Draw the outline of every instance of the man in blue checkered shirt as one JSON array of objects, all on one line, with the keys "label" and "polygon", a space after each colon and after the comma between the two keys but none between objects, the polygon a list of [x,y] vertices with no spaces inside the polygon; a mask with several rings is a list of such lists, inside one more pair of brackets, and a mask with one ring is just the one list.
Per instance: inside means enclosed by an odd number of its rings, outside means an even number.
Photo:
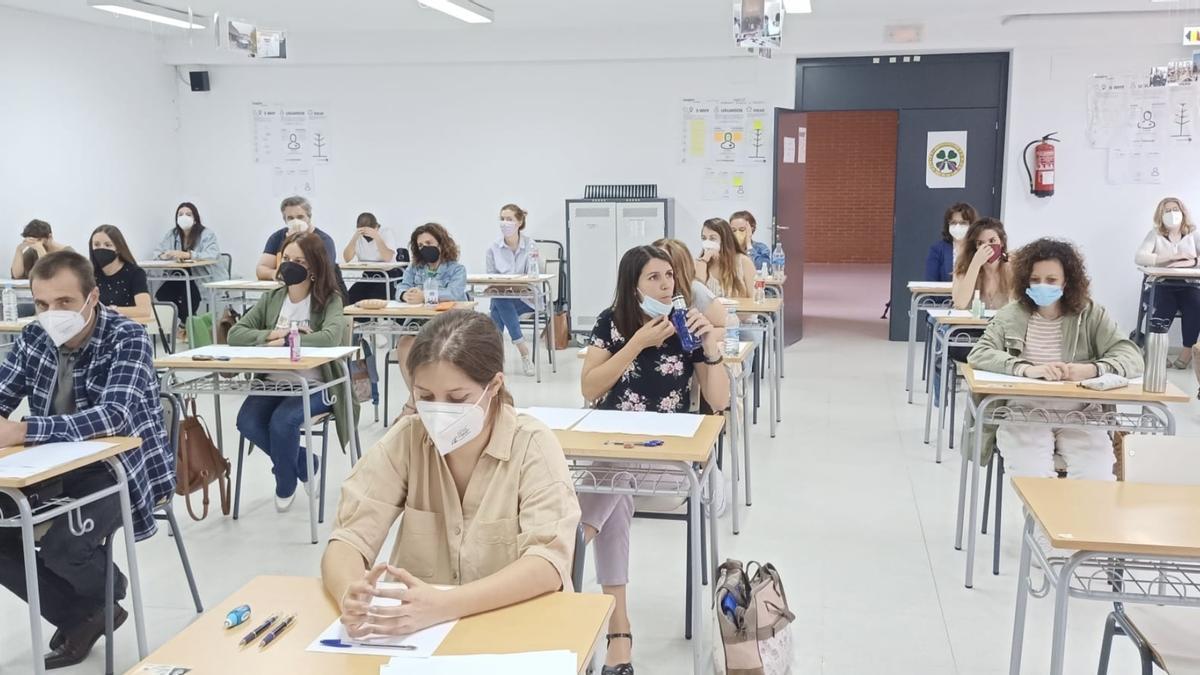
[{"label": "man in blue checkered shirt", "polygon": [[[0,365],[0,446],[78,441],[114,436],[140,436],[142,445],[119,456],[128,477],[136,540],[147,538],[157,530],[152,513],[154,505],[172,494],[175,485],[174,458],[169,452],[151,342],[144,327],[99,304],[93,268],[85,257],[68,250],[43,255],[29,273],[38,319],[23,330]],[[95,526],[77,537],[62,516],[52,522],[39,539],[38,572],[42,616],[57,628],[44,661],[48,669],[82,662],[104,631],[105,555],[101,542],[122,523],[118,495],[114,494],[78,509]],[[115,474],[103,463],[81,468],[35,489],[44,496],[82,497],[114,484]],[[19,529],[0,527],[0,583],[23,599],[27,598]],[[28,399],[30,414],[19,421],[7,419],[24,399]],[[126,578],[115,569],[117,600],[124,598]],[[126,611],[116,605],[116,626],[125,620]],[[11,499],[0,497],[1,506],[12,507]]]}]

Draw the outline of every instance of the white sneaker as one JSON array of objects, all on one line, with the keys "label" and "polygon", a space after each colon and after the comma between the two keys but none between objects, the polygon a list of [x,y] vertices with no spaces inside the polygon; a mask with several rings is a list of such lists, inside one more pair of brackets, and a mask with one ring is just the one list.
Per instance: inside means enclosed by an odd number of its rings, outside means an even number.
[{"label": "white sneaker", "polygon": [[277,512],[283,513],[289,510],[295,499],[295,493],[287,498],[282,498],[276,495],[275,498],[275,507]]},{"label": "white sneaker", "polygon": [[535,368],[529,356],[521,356],[521,366],[524,375],[530,377],[535,375]]}]

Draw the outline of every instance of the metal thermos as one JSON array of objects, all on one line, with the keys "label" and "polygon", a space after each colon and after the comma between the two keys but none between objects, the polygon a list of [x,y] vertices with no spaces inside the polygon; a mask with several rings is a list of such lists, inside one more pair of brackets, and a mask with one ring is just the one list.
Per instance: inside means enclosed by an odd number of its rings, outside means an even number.
[{"label": "metal thermos", "polygon": [[1168,335],[1163,326],[1156,326],[1152,321],[1150,329],[1146,336],[1146,344],[1144,352],[1145,364],[1143,378],[1143,391],[1154,393],[1165,393],[1167,384],[1166,364],[1168,347]]}]

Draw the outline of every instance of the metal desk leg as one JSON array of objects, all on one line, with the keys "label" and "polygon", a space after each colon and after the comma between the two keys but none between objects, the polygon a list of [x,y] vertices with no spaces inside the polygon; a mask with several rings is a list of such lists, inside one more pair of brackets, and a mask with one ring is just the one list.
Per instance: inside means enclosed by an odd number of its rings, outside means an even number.
[{"label": "metal desk leg", "polygon": [[[350,368],[352,356],[346,357],[346,366],[345,377],[342,388],[345,399],[345,413],[348,417],[346,418],[353,431],[350,441],[351,446],[350,459],[352,467],[361,459],[362,450],[358,432],[358,426],[354,418],[354,414],[353,410],[354,404],[353,393],[350,378]],[[323,472],[326,467],[322,467]]]},{"label": "metal desk leg", "polygon": [[777,367],[775,397],[776,422],[782,422],[781,392],[783,373],[784,350],[783,327],[782,323],[775,323],[774,327],[776,332],[775,346],[777,359]]},{"label": "metal desk leg", "polygon": [[541,365],[538,356],[539,328],[540,326],[539,321],[541,312],[538,307],[535,299],[533,315],[534,323],[532,353],[532,357],[535,367],[536,382],[541,384]]},{"label": "metal desk leg", "polygon": [[1013,633],[1010,656],[1009,675],[1019,675],[1023,648],[1023,637],[1025,628],[1027,607],[1030,587],[1029,578],[1031,558],[1031,544],[1033,533],[1034,521],[1031,515],[1026,514],[1022,537],[1022,542],[1020,560],[1018,567],[1018,580]]},{"label": "metal desk leg", "polygon": [[1066,630],[1068,614],[1068,604],[1070,597],[1070,580],[1079,563],[1083,561],[1089,554],[1085,551],[1077,551],[1061,566],[1055,588],[1055,610],[1053,624],[1051,655],[1050,675],[1062,675],[1065,653]]},{"label": "metal desk leg", "polygon": [[[738,486],[740,480],[738,439],[739,426],[737,410],[738,402],[737,397],[732,393],[736,391],[736,382],[730,366],[725,367],[730,382],[731,396],[729,410],[726,416],[726,426],[729,432],[731,468],[731,488],[732,530],[735,535],[740,533]],[[716,481],[714,476],[713,483],[713,490],[711,494],[715,499]],[[714,498],[714,503],[709,510],[715,510],[716,506]]]},{"label": "metal desk leg", "polygon": [[[750,417],[745,408],[749,402],[747,395],[748,388],[746,373],[744,369],[740,382],[742,393],[741,400],[743,401],[742,422],[743,427],[742,432],[742,444],[745,455],[744,456],[745,486],[746,506],[751,506],[751,463],[750,430]],[[750,377],[753,377],[752,372]]]},{"label": "metal desk leg", "polygon": [[700,606],[700,598],[702,597],[701,578],[702,555],[700,550],[699,535],[702,526],[701,517],[702,506],[700,480],[694,469],[688,466],[688,473],[691,484],[691,492],[690,499],[693,506],[688,512],[689,522],[693,535],[689,540],[691,569],[691,586],[689,590],[691,601],[690,628],[693,639],[693,674],[698,675],[704,673],[701,643],[705,642],[700,638],[702,632],[700,617],[702,610]]},{"label": "metal desk leg", "polygon": [[[547,309],[547,319],[546,323],[548,335],[553,336],[553,330],[554,312],[553,305],[550,301],[551,293],[549,282],[543,283],[543,291],[544,305]],[[547,348],[549,351],[549,357],[552,368],[552,373],[557,373],[557,351],[555,341],[552,336],[548,341]]]},{"label": "metal desk leg", "polygon": [[119,488],[119,495],[129,571],[128,578],[128,586],[132,599],[132,606],[134,617],[139,659],[143,659],[149,654],[145,632],[145,621],[140,584],[140,577],[135,545],[134,529],[132,520],[131,503],[128,487],[128,478],[119,458],[113,456],[106,461],[114,470]]},{"label": "metal desk leg", "polygon": [[[313,423],[312,416],[310,394],[307,382],[302,380],[302,393],[304,397],[302,402],[304,417],[306,445],[304,453],[304,459],[307,463],[306,472],[310,475],[307,487],[310,522],[310,537],[312,545],[318,543],[317,531],[318,507],[318,491],[314,484],[313,457],[314,459],[312,427]],[[322,472],[326,467],[321,467]]]},{"label": "metal desk leg", "polygon": [[[964,522],[965,502],[965,493],[967,478],[967,466],[969,459],[965,452],[960,452],[961,457],[960,462],[958,503],[955,540],[954,546],[955,550],[962,550],[962,535]],[[982,438],[980,415],[976,411],[973,400],[969,400],[964,408],[964,420],[963,425],[964,429],[970,429],[976,444],[980,443]],[[978,412],[982,414],[982,404]],[[979,425],[979,430],[971,425]]]},{"label": "metal desk leg", "polygon": [[[924,443],[929,445],[930,439],[930,435],[932,412],[934,401],[934,391],[931,385],[932,377],[926,379],[926,407],[925,416]],[[930,345],[936,345],[939,338],[936,331],[932,331],[929,340]]]},{"label": "metal desk leg", "polygon": [[[710,547],[710,566],[709,570],[712,574],[713,588],[715,588],[717,579],[716,572],[719,566],[719,531],[718,533],[719,521],[717,511],[710,504],[709,513]],[[716,473],[710,470],[706,473],[710,484],[711,494],[715,494],[716,484]],[[697,614],[703,613],[698,608]]]},{"label": "metal desk leg", "polygon": [[5,494],[15,501],[19,509],[23,559],[31,634],[33,673],[43,675],[45,671],[42,654],[43,640],[40,610],[40,596],[38,579],[35,543],[33,528],[33,518],[29,503],[23,492],[19,490],[0,489],[0,494]]},{"label": "metal desk leg", "polygon": [[908,396],[907,402],[912,405],[913,399],[913,375],[915,354],[916,336],[916,328],[918,300],[918,294],[912,294],[910,301],[909,320],[909,330],[907,350],[906,369],[905,383]]},{"label": "metal desk leg", "polygon": [[955,393],[949,389],[954,383],[948,382],[949,362],[949,351],[953,328],[949,328],[946,333],[942,336],[940,346],[940,396],[938,396],[938,409],[936,463],[942,463],[943,431],[945,425],[945,411],[948,406],[947,402]]},{"label": "metal desk leg", "polygon": [[[765,352],[772,355],[770,367],[770,378],[771,390],[768,394],[770,398],[770,436],[775,439],[777,424],[779,417],[779,389],[780,385],[778,368],[779,364],[777,348],[773,343],[775,336],[773,320],[769,315],[765,315],[768,325],[764,335],[764,342]],[[768,360],[764,355],[764,363]]]},{"label": "metal desk leg", "polygon": [[990,399],[986,399],[980,405],[980,412],[976,425],[976,441],[971,451],[969,516],[967,537],[968,541],[965,581],[965,585],[968,589],[973,587],[974,562],[977,536],[978,532],[976,527],[979,503],[978,495],[979,487],[979,465],[980,465],[984,411]]}]

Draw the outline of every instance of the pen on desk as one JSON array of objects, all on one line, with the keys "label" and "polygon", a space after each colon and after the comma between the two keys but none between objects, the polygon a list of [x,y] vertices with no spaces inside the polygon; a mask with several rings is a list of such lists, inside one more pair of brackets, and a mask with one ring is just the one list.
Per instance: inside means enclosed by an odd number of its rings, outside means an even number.
[{"label": "pen on desk", "polygon": [[344,641],[340,639],[332,638],[334,639],[321,639],[320,645],[337,648],[353,648],[357,646],[361,647],[391,649],[410,651],[418,649],[416,645],[401,644],[363,643],[353,643]]},{"label": "pen on desk", "polygon": [[268,617],[265,621],[255,628],[249,633],[243,637],[238,646],[245,646],[259,637],[277,621],[280,616],[276,613]]},{"label": "pen on desk", "polygon": [[292,614],[265,636],[260,644],[260,648],[265,648],[289,628],[293,625],[296,618],[296,614]]}]

